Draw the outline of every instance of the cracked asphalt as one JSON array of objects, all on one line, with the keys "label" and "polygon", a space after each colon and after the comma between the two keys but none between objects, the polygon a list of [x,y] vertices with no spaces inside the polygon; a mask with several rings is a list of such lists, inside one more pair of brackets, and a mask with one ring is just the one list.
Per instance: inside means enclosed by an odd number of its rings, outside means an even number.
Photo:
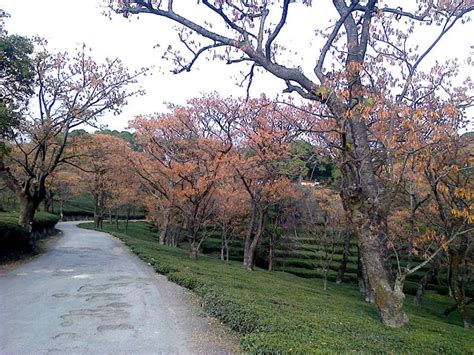
[{"label": "cracked asphalt", "polygon": [[46,253],[33,260],[15,267],[7,272],[0,274],[0,354],[47,354],[51,353],[84,354],[224,354],[238,351],[238,345],[233,335],[204,315],[191,293],[157,274],[134,255],[118,240],[105,233],[81,229],[76,226],[77,222],[65,222],[57,225],[63,234]]}]

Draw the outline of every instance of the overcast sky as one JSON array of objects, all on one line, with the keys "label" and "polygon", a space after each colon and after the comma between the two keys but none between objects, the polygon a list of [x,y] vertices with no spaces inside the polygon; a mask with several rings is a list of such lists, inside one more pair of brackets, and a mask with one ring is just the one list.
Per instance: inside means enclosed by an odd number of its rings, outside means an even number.
[{"label": "overcast sky", "polygon": [[[153,16],[141,15],[140,19],[133,18],[128,20],[116,15],[110,20],[102,14],[102,0],[0,0],[0,6],[12,17],[5,22],[8,32],[27,36],[38,35],[47,39],[49,43],[49,48],[56,50],[71,50],[83,43],[92,48],[95,57],[119,57],[131,69],[154,66],[153,75],[142,79],[140,83],[147,93],[144,97],[132,98],[120,117],[106,116],[100,121],[113,129],[122,129],[127,127],[127,122],[136,115],[164,111],[164,102],[181,103],[204,92],[218,91],[224,96],[245,96],[245,89],[237,87],[236,83],[241,77],[239,73],[242,67],[226,65],[217,61],[208,62],[202,59],[191,72],[177,75],[171,74],[172,64],[162,60],[163,49],[177,38],[171,23]],[[281,35],[282,40],[289,39],[299,54],[293,53],[290,57],[292,61],[299,60],[304,68],[308,61],[301,53],[308,52],[308,43],[302,40],[311,36],[321,14],[326,13],[320,8],[304,8],[300,5],[292,4],[293,9],[288,20],[289,25]],[[437,57],[442,59],[455,53],[465,57],[474,43],[474,22],[470,22],[443,40],[439,49],[432,55],[433,59]],[[263,92],[272,98],[284,89],[284,83],[266,74],[260,74],[255,78],[251,93],[256,96]],[[426,32],[419,42],[427,41],[435,34]],[[311,51],[311,61],[317,55]],[[153,48],[159,42],[162,48]],[[194,5],[196,0],[186,0]],[[333,8],[328,4],[325,10]]]}]

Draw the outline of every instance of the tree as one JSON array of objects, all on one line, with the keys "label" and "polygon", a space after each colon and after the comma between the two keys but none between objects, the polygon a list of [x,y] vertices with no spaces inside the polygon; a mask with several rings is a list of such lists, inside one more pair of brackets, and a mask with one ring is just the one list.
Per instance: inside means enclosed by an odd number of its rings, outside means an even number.
[{"label": "tree", "polygon": [[250,211],[244,245],[244,265],[249,271],[254,268],[257,247],[260,243],[266,227],[266,221],[269,208],[289,199],[294,190],[290,179],[301,174],[301,165],[295,164],[288,164],[292,155],[291,144],[297,135],[293,129],[290,120],[296,114],[292,109],[273,103],[263,97],[259,99],[253,99],[243,104],[241,118],[236,121],[236,130],[234,138],[234,148],[229,155],[228,163],[237,181],[241,183],[250,200]]},{"label": "tree", "polygon": [[[33,92],[32,86],[34,77],[31,57],[33,50],[33,43],[27,38],[15,35],[8,35],[0,26],[0,170],[4,168],[4,157],[9,153],[9,149],[4,140],[14,137],[14,128],[18,127],[23,113],[26,109],[28,101]],[[0,8],[0,17],[3,11]],[[0,203],[0,211],[3,206]],[[4,25],[1,21],[0,25]]]},{"label": "tree", "polygon": [[36,210],[46,193],[46,179],[60,165],[68,161],[69,157],[65,155],[66,146],[69,140],[69,134],[71,130],[83,124],[93,124],[97,117],[108,111],[118,113],[128,98],[141,92],[127,89],[128,85],[134,83],[139,75],[144,74],[145,68],[131,75],[118,59],[108,59],[103,63],[96,62],[87,53],[85,45],[71,57],[65,53],[50,53],[44,50],[37,54],[33,63],[35,78],[36,113],[31,109],[23,124],[16,131],[16,135],[8,142],[17,152],[6,160],[5,164],[0,165],[0,176],[8,187],[15,192],[20,202],[20,211],[19,224],[30,227]]},{"label": "tree", "polygon": [[337,245],[341,243],[344,232],[344,216],[345,214],[340,201],[340,196],[326,188],[320,188],[316,189],[311,187],[305,191],[305,195],[302,201],[301,212],[301,226],[305,234],[311,238],[315,242],[314,247],[314,251],[317,257],[323,283],[324,290],[327,290],[328,273],[332,264]]},{"label": "tree", "polygon": [[102,228],[105,213],[107,209],[112,209],[127,203],[132,200],[129,189],[133,178],[129,176],[130,169],[128,163],[128,158],[131,153],[131,150],[127,142],[120,138],[104,134],[91,134],[78,137],[75,141],[75,159],[68,162],[77,168],[80,179],[80,183],[84,190],[90,193],[94,202],[94,227],[97,229]]},{"label": "tree", "polygon": [[216,206],[213,221],[219,226],[221,234],[221,250],[220,257],[222,261],[229,262],[230,249],[231,245],[237,234],[242,234],[242,221],[248,213],[247,207],[249,204],[248,197],[240,184],[236,184],[230,179],[223,178],[220,182],[214,197]]},{"label": "tree", "polygon": [[[286,65],[280,49],[292,43],[277,43],[278,36],[288,24],[288,14],[297,4],[289,0],[275,1],[199,1],[194,5],[207,11],[206,21],[198,22],[178,11],[177,1],[105,0],[112,10],[123,15],[146,14],[169,20],[179,25],[179,38],[190,55],[189,60],[182,54],[170,47],[176,65],[175,72],[189,71],[203,53],[212,50],[225,49],[212,57],[225,59],[229,63],[249,63],[250,67],[247,78],[251,84],[255,68],[261,68],[285,81],[287,93],[294,92],[313,103],[313,113],[324,121],[329,115],[334,123],[330,129],[338,137],[338,160],[343,182],[342,195],[356,233],[368,275],[383,322],[390,327],[401,327],[408,323],[408,318],[403,309],[404,295],[394,282],[388,260],[390,253],[387,246],[387,195],[391,188],[380,178],[373,158],[383,151],[386,158],[384,164],[389,171],[392,163],[389,149],[373,142],[371,122],[381,119],[387,122],[385,138],[390,142],[393,128],[405,115],[399,115],[405,105],[415,104],[419,86],[413,86],[413,79],[418,76],[422,83],[427,76],[420,76],[420,65],[444,36],[474,8],[472,1],[422,1],[411,4],[408,10],[392,6],[388,1],[379,6],[377,0],[355,1],[333,0],[333,11],[323,11],[331,17],[327,28],[327,22],[318,25],[329,30],[316,29],[316,37],[324,41],[322,47],[315,52],[313,72],[305,73],[296,62]],[[419,46],[415,36],[425,27],[440,29],[433,42],[425,48]],[[373,108],[376,101],[383,102],[393,109],[380,111]],[[456,102],[462,107],[470,102],[468,94]],[[397,66],[397,74],[390,73],[389,66]],[[312,6],[312,1],[302,0],[305,5]],[[445,71],[447,78],[457,73]],[[213,25],[218,21],[222,22],[225,27]]]},{"label": "tree", "polygon": [[431,221],[433,228],[431,233],[441,239],[441,247],[447,255],[449,264],[448,284],[465,328],[471,328],[472,324],[466,306],[465,287],[472,274],[472,255],[474,247],[474,240],[473,236],[474,228],[474,196],[472,156],[472,139],[460,139],[451,144],[447,144],[434,151],[427,162],[424,174],[432,194],[432,207],[435,213],[430,213],[434,217]]},{"label": "tree", "polygon": [[161,222],[163,235],[159,242],[164,242],[172,213],[177,212],[182,216],[189,244],[191,259],[197,259],[200,246],[206,236],[202,228],[210,219],[214,212],[214,196],[224,162],[224,157],[232,147],[230,139],[230,123],[235,119],[232,114],[236,109],[235,103],[230,100],[219,100],[213,96],[188,101],[188,106],[170,106],[171,113],[149,118],[141,117],[134,120],[131,126],[136,130],[137,141],[143,150],[143,154],[137,154],[131,163],[150,193],[162,201],[164,222]]},{"label": "tree", "polygon": [[59,202],[59,211],[60,219],[64,221],[64,203],[69,200],[83,193],[84,187],[81,182],[80,175],[70,165],[64,165],[57,169],[48,177],[47,184],[47,191],[49,191],[51,203],[55,200]]},{"label": "tree", "polygon": [[[12,136],[14,132],[13,128],[17,128],[23,112],[26,108],[30,97],[33,93],[33,84],[34,74],[31,56],[33,52],[33,45],[32,41],[24,37],[13,35],[7,35],[3,32],[0,32],[0,139],[5,139]],[[2,141],[2,156],[5,152],[5,147]]]}]

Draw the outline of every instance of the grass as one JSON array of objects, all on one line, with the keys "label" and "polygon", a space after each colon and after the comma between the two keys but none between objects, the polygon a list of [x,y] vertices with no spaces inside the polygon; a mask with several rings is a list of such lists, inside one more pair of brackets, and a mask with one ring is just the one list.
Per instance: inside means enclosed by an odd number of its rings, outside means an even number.
[{"label": "grass", "polygon": [[[65,216],[84,216],[93,217],[94,213],[94,204],[92,198],[87,194],[82,195],[67,200],[64,204],[63,211]],[[54,211],[58,214],[60,209],[59,202],[55,201],[53,207]]]},{"label": "grass", "polygon": [[[258,270],[250,273],[244,270],[240,263],[232,262],[228,265],[211,256],[200,256],[199,261],[191,261],[186,250],[158,245],[156,230],[143,222],[131,223],[127,235],[122,228],[118,233],[112,225],[104,224],[105,230],[117,236],[135,252],[140,258],[154,267],[156,271],[167,275],[169,279],[192,290],[200,297],[204,309],[239,333],[242,346],[245,351],[255,353],[389,352],[394,353],[473,353],[472,345],[474,340],[472,331],[463,329],[457,312],[453,312],[447,319],[442,312],[452,301],[447,297],[429,292],[422,306],[413,307],[411,296],[407,297],[406,308],[411,320],[409,327],[397,330],[384,327],[380,322],[376,307],[363,301],[355,285],[329,283],[329,291],[324,291],[319,280],[301,278],[289,273]],[[92,228],[91,223],[83,227]]]}]

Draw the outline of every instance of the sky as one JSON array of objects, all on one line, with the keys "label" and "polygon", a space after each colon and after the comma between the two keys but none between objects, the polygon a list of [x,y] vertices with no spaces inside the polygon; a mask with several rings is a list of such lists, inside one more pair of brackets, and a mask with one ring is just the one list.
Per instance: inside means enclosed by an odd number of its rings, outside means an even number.
[{"label": "sky", "polygon": [[[27,36],[38,35],[48,40],[48,47],[53,50],[65,50],[72,51],[83,43],[92,49],[93,56],[98,59],[107,57],[112,58],[119,57],[131,70],[153,66],[152,75],[141,79],[139,84],[147,92],[144,96],[132,98],[119,116],[107,114],[99,121],[112,129],[122,130],[128,126],[128,122],[137,115],[162,112],[166,109],[165,102],[183,104],[189,99],[208,92],[217,91],[223,96],[245,96],[245,89],[236,84],[243,78],[240,74],[243,66],[227,65],[218,61],[199,60],[192,71],[176,75],[171,73],[172,64],[162,59],[163,49],[176,42],[177,36],[172,23],[153,16],[141,15],[139,19],[135,17],[128,19],[115,15],[110,19],[102,14],[102,0],[0,0],[0,7],[12,16],[6,22],[6,29],[11,33]],[[293,3],[287,25],[279,38],[282,42],[289,41],[296,51],[288,55],[288,61],[297,62],[305,69],[310,69],[317,52],[310,52],[311,56],[302,55],[308,52],[308,43],[304,40],[312,36],[316,24],[320,23],[326,14],[322,11],[330,8],[316,7],[308,8]],[[474,22],[470,22],[458,29],[442,41],[441,45],[431,56],[435,58],[442,58],[457,53],[461,54],[472,53]],[[284,83],[268,74],[262,73],[256,75],[251,91],[251,96],[257,96],[263,93],[270,97],[276,97],[285,87]],[[434,37],[434,33],[424,32],[419,39],[421,44]],[[204,13],[192,13],[191,16],[201,19]],[[160,48],[154,47],[159,43]]]}]

